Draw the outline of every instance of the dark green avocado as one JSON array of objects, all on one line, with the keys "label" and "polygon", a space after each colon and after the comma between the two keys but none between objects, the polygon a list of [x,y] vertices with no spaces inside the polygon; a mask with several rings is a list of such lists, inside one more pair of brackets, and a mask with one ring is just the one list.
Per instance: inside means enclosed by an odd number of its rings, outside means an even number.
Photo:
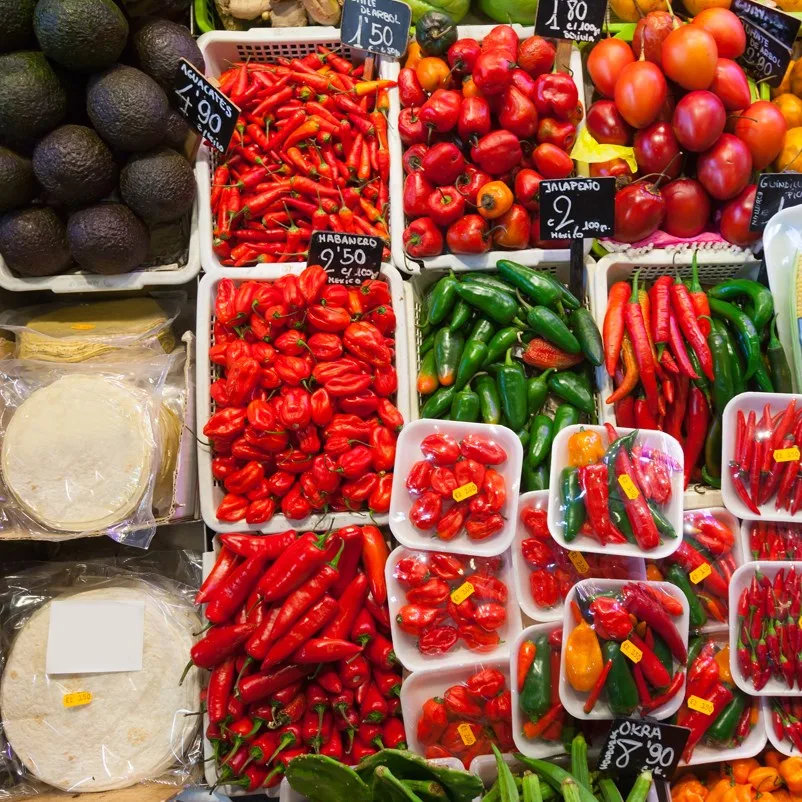
[{"label": "dark green avocado", "polygon": [[0,147],[0,214],[28,204],[36,195],[38,191],[31,160],[6,148]]},{"label": "dark green avocado", "polygon": [[155,19],[147,22],[132,35],[132,42],[137,64],[143,71],[159,83],[166,92],[171,93],[178,70],[180,59],[185,58],[203,74],[205,65],[202,54],[190,32],[185,26],[163,19]]},{"label": "dark green avocado", "polygon": [[120,173],[120,190],[123,200],[137,214],[148,222],[166,222],[178,219],[191,209],[196,193],[194,173],[187,160],[171,149],[163,147],[147,153],[133,155]]},{"label": "dark green avocado", "polygon": [[11,212],[0,218],[0,251],[8,267],[24,276],[35,277],[48,276],[62,272],[69,267],[71,260],[64,223],[52,208],[45,206],[33,206]]},{"label": "dark green avocado", "polygon": [[127,272],[141,265],[147,258],[149,238],[146,227],[126,205],[118,203],[100,203],[73,213],[68,220],[67,235],[72,255],[81,267],[92,272],[107,275],[114,275]]},{"label": "dark green avocado", "polygon": [[33,13],[36,0],[0,0],[0,48],[0,52],[7,52],[29,48],[34,42],[33,21]]}]

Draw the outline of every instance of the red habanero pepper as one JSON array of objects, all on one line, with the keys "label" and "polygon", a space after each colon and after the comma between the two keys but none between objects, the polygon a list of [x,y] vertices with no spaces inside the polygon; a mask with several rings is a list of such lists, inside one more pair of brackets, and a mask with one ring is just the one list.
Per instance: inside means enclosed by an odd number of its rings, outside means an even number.
[{"label": "red habanero pepper", "polygon": [[373,490],[368,499],[368,507],[369,511],[375,514],[381,514],[389,512],[393,480],[393,475],[390,473],[385,473],[380,475]]},{"label": "red habanero pepper", "polygon": [[263,670],[275,665],[289,657],[322,628],[338,613],[338,602],[327,594],[297,620],[291,631],[287,633],[272,644],[262,665]]},{"label": "red habanero pepper", "polygon": [[244,430],[246,421],[246,414],[245,409],[232,407],[228,407],[214,412],[204,426],[203,430],[203,434],[208,437],[215,439],[227,439],[235,437]]},{"label": "red habanero pepper", "polygon": [[217,520],[225,522],[236,522],[242,520],[245,516],[250,504],[249,500],[245,497],[230,493],[223,497],[215,513]]},{"label": "red habanero pepper", "polygon": [[638,286],[639,272],[635,273],[632,291],[629,301],[624,305],[624,314],[626,329],[632,343],[638,367],[641,382],[645,391],[647,404],[653,415],[659,414],[659,391],[656,378],[656,367],[649,342],[649,338],[638,296]]}]

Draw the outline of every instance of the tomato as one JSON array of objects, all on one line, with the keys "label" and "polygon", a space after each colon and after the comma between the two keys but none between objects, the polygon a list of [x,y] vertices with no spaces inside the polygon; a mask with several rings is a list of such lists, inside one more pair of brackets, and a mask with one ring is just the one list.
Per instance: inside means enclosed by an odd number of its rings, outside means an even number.
[{"label": "tomato", "polygon": [[719,57],[731,59],[736,59],[744,53],[746,46],[746,36],[744,27],[739,18],[728,8],[712,7],[703,10],[692,19],[692,24],[701,27],[711,34],[716,42]]},{"label": "tomato", "polygon": [[589,132],[599,144],[629,145],[632,135],[632,129],[621,115],[613,101],[609,100],[599,100],[591,105],[586,115],[586,125]]},{"label": "tomato", "polygon": [[670,33],[663,43],[662,64],[665,75],[686,90],[707,89],[713,81],[718,54],[715,40],[712,35],[699,26],[683,25]]},{"label": "tomato", "polygon": [[595,45],[588,56],[587,65],[588,72],[598,92],[605,97],[610,98],[614,96],[617,81],[623,69],[635,61],[633,54],[629,46],[621,40],[613,38],[608,38]]},{"label": "tomato", "polygon": [[656,119],[666,99],[667,93],[667,84],[662,72],[656,65],[646,61],[638,61],[625,66],[621,72],[615,86],[615,104],[623,117],[632,127],[640,129],[646,127]]},{"label": "tomato", "polygon": [[522,249],[528,246],[531,230],[531,224],[529,214],[521,204],[513,204],[504,214],[495,221],[493,240],[495,244],[507,248]]},{"label": "tomato", "polygon": [[737,195],[748,183],[752,168],[752,159],[749,149],[745,143],[734,135],[724,133],[713,146],[698,157],[697,168],[697,177],[709,194],[717,200],[727,200]]},{"label": "tomato", "polygon": [[557,179],[569,176],[574,166],[572,159],[567,153],[551,143],[544,143],[537,146],[532,155],[536,170],[546,179]]},{"label": "tomato", "polygon": [[618,191],[615,197],[615,220],[614,239],[629,243],[640,241],[651,235],[661,226],[665,213],[665,202],[659,190],[653,183],[637,182],[629,185]]},{"label": "tomato", "polygon": [[634,176],[626,160],[621,158],[617,158],[609,161],[603,162],[590,163],[589,168],[590,177],[616,177],[621,185],[631,182]]},{"label": "tomato", "polygon": [[520,68],[533,77],[551,71],[556,53],[554,45],[546,39],[539,36],[533,36],[524,40],[519,47],[517,61]]},{"label": "tomato", "polygon": [[641,174],[664,174],[668,179],[676,178],[680,174],[683,161],[680,148],[672,129],[671,125],[666,122],[656,122],[637,133],[634,142],[635,157]]},{"label": "tomato", "polygon": [[753,211],[756,192],[756,184],[750,184],[743,189],[739,195],[728,202],[722,209],[719,225],[721,236],[730,243],[743,247],[747,246],[760,239],[762,233],[751,231],[749,226]]},{"label": "tomato", "polygon": [[726,110],[721,100],[712,92],[704,90],[697,90],[688,93],[678,102],[674,112],[672,124],[674,134],[680,146],[692,152],[701,152],[711,147],[723,132],[726,121]]},{"label": "tomato", "polygon": [[717,61],[715,76],[709,89],[719,97],[728,111],[743,109],[751,103],[751,94],[747,77],[741,67],[733,60],[720,57]]},{"label": "tomato", "polygon": [[787,127],[783,114],[777,106],[768,101],[757,101],[747,108],[737,119],[734,132],[737,137],[745,142],[751,153],[753,168],[757,170],[762,170],[776,158],[782,149]]},{"label": "tomato", "polygon": [[632,42],[632,50],[636,59],[642,55],[646,60],[655,63],[658,67],[662,66],[662,46],[665,39],[674,28],[675,19],[672,14],[660,10],[650,12],[637,23]]},{"label": "tomato", "polygon": [[679,178],[662,187],[661,192],[665,201],[666,213],[662,226],[663,230],[673,236],[686,238],[695,237],[704,230],[709,220],[711,208],[709,197],[700,183],[692,178]]}]

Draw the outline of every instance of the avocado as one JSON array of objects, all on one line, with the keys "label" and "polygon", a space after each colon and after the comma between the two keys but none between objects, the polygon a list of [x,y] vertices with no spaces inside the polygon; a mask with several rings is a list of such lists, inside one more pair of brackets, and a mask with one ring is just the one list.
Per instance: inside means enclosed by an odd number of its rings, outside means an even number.
[{"label": "avocado", "polygon": [[79,72],[89,72],[105,68],[116,62],[125,47],[128,35],[128,24],[122,12],[112,0],[38,0],[34,13],[34,30],[39,44],[45,55],[67,68]]},{"label": "avocado", "polygon": [[6,148],[0,147],[0,214],[27,204],[37,195],[37,186],[31,160],[24,157]]},{"label": "avocado", "polygon": [[177,219],[191,209],[196,193],[195,178],[191,167],[185,159],[173,150],[163,147],[147,153],[132,155],[121,172],[120,181],[120,190],[123,200],[141,217],[149,222],[166,222]]},{"label": "avocado", "polygon": [[133,34],[132,43],[138,67],[159,83],[166,92],[171,94],[181,58],[185,58],[203,74],[206,67],[202,54],[190,32],[185,26],[163,19],[155,19],[146,23]]},{"label": "avocado", "polygon": [[8,267],[24,276],[39,277],[52,275],[63,271],[71,264],[71,257],[63,222],[52,208],[45,206],[33,206],[11,212],[0,218],[0,251]]},{"label": "avocado", "polygon": [[190,127],[184,118],[176,111],[171,109],[168,115],[165,130],[165,135],[163,144],[180,152],[183,152],[184,144],[190,131]]},{"label": "avocado", "polygon": [[111,152],[93,129],[84,126],[74,125],[63,125],[53,131],[37,143],[33,155],[33,168],[38,180],[54,199],[69,205],[76,205],[92,203],[111,193],[116,188],[117,168]]},{"label": "avocado", "polygon": [[68,220],[67,236],[73,256],[80,266],[92,272],[107,275],[114,275],[127,272],[142,264],[147,258],[149,239],[146,227],[127,206],[119,203],[100,203],[73,213]]},{"label": "avocado", "polygon": [[66,92],[42,52],[22,51],[0,56],[0,144],[17,145],[29,149],[34,141],[57,126],[65,116],[67,108]]},{"label": "avocado", "polygon": [[37,0],[0,0],[0,19],[3,23],[0,27],[0,52],[6,52],[24,49],[31,46],[34,40],[33,29],[33,11]]},{"label": "avocado", "polygon": [[146,151],[162,142],[170,104],[165,93],[154,80],[139,70],[127,66],[117,65],[89,79],[87,94],[87,111],[94,127],[100,135],[111,147],[126,151]]}]

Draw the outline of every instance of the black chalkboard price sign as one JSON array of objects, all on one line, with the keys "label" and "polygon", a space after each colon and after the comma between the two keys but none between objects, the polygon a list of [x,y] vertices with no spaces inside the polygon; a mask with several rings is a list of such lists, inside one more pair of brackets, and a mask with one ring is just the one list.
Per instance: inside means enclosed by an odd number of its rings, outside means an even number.
[{"label": "black chalkboard price sign", "polygon": [[765,80],[771,87],[777,87],[782,81],[791,58],[792,49],[801,24],[800,20],[774,8],[749,0],[732,0],[731,9],[741,20],[744,25],[747,39],[745,52],[739,60],[744,69],[753,76],[756,81]]},{"label": "black chalkboard price sign", "polygon": [[785,208],[802,204],[802,174],[798,173],[786,172],[788,173],[767,173],[759,176],[750,226],[751,231],[762,231],[773,215]]},{"label": "black chalkboard price sign", "polygon": [[601,39],[607,8],[607,0],[540,0],[537,7],[535,23],[535,33],[540,36],[584,42],[593,42]]},{"label": "black chalkboard price sign", "polygon": [[637,774],[646,769],[651,770],[654,776],[666,779],[671,779],[681,757],[690,733],[690,729],[647,719],[638,719],[615,717],[599,756],[598,769],[616,774],[629,775]]},{"label": "black chalkboard price sign", "polygon": [[411,21],[411,9],[406,3],[399,0],[346,0],[343,8],[341,34],[341,41],[345,44],[358,49],[399,59],[406,51]]},{"label": "black chalkboard price sign", "polygon": [[611,236],[614,228],[614,212],[615,178],[566,178],[541,181],[540,187],[540,237],[546,240],[565,240]]},{"label": "black chalkboard price sign", "polygon": [[378,277],[385,243],[382,239],[377,237],[322,231],[312,233],[308,256],[308,264],[319,264],[326,270],[332,283],[357,284],[365,280]]},{"label": "black chalkboard price sign", "polygon": [[215,87],[191,64],[185,59],[181,59],[174,86],[174,92],[178,101],[178,110],[191,126],[219,152],[225,153],[234,132],[240,109]]}]

